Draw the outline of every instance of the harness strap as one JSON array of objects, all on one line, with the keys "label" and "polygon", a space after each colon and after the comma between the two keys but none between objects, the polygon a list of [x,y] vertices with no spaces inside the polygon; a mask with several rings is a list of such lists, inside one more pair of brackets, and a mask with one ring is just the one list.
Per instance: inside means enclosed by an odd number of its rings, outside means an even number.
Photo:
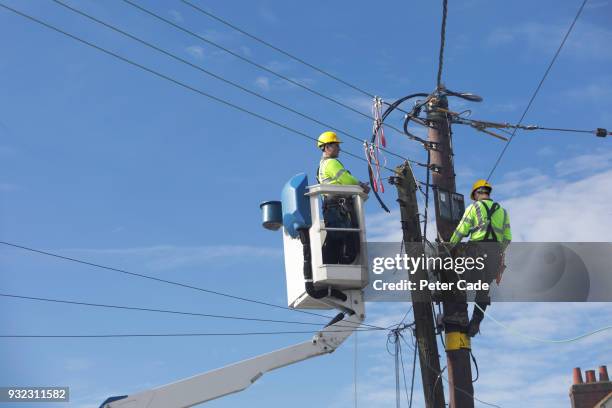
[{"label": "harness strap", "polygon": [[489,209],[484,203],[482,203],[487,213],[487,219],[488,217],[486,228],[486,234],[482,241],[493,241],[497,242],[498,240],[497,235],[493,227],[492,222],[492,217],[495,212],[501,207],[497,202],[494,202]]}]

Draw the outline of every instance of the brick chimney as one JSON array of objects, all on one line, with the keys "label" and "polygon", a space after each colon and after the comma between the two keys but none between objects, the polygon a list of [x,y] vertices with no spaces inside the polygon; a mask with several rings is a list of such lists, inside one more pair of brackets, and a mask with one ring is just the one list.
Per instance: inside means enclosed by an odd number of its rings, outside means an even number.
[{"label": "brick chimney", "polygon": [[595,370],[589,370],[585,371],[585,382],[582,381],[582,374],[579,367],[573,368],[573,385],[571,386],[569,394],[572,408],[593,408],[602,399],[612,392],[612,383],[609,378],[606,366],[599,366],[599,381],[596,379]]}]

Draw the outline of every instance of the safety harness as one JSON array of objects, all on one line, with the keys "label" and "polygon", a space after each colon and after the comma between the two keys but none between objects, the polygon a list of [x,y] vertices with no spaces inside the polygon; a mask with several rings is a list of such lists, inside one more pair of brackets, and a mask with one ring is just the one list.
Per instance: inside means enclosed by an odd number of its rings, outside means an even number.
[{"label": "safety harness", "polygon": [[499,242],[496,234],[493,228],[492,221],[492,217],[495,212],[501,207],[497,202],[494,202],[489,209],[483,202],[482,205],[486,209],[487,215],[487,221],[486,232],[485,236],[481,242]]}]

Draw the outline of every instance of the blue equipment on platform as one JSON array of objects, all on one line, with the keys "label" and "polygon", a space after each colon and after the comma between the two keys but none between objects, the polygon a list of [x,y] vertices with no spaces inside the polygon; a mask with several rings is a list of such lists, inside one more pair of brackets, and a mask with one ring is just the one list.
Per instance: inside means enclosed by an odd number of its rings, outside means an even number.
[{"label": "blue equipment on platform", "polygon": [[282,214],[283,225],[287,233],[293,238],[297,238],[299,235],[298,229],[310,228],[312,224],[310,204],[310,198],[304,194],[307,194],[308,179],[306,173],[300,173],[290,179],[283,188],[281,196],[282,206]]}]

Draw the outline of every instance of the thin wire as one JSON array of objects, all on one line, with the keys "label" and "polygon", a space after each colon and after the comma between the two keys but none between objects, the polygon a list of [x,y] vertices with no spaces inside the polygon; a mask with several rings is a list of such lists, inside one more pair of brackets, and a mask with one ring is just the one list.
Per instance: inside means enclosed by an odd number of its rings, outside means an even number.
[{"label": "thin wire", "polygon": [[405,395],[407,403],[411,404],[408,394],[407,384],[405,370],[403,355],[402,346],[401,348],[401,343],[397,342],[399,343],[399,350],[402,373],[403,382]]},{"label": "thin wire", "polygon": [[[303,84],[262,65],[243,56],[221,45],[175,23],[129,0],[122,0],[122,1],[143,12],[178,29],[215,47],[222,50],[243,61],[258,68],[282,79],[307,91],[322,98],[334,103],[368,119],[373,120],[371,116],[360,111],[336,99],[323,94]],[[401,130],[390,125],[386,125],[390,128],[403,135]]]},{"label": "thin wire", "polygon": [[[473,394],[466,391],[461,388],[454,385],[455,390],[456,390],[483,404],[497,408],[501,408],[500,406],[495,404],[484,401],[474,396]],[[450,385],[450,384],[449,380],[445,377],[441,371],[437,370],[429,365],[426,361],[426,360],[421,361],[431,370],[435,373],[437,374],[445,381]],[[408,344],[402,335],[402,339],[408,346]],[[414,332],[413,335],[414,337]]]},{"label": "thin wire", "polygon": [[447,14],[447,0],[443,0],[443,12],[441,28],[439,58],[438,64],[437,83],[437,90],[441,89],[441,83],[443,67],[443,58],[445,43],[445,37]]},{"label": "thin wire", "polygon": [[397,330],[394,330],[395,346],[395,368],[396,390],[396,408],[400,408],[401,404],[400,379],[399,368],[400,346],[400,342],[399,342]]},{"label": "thin wire", "polygon": [[[151,43],[97,18],[58,0],[51,0],[59,5],[71,11],[91,20],[112,30],[122,35],[140,43],[163,54],[214,78],[238,89],[297,115],[319,125],[329,128],[345,135],[361,143],[363,140],[347,131],[339,129],[335,126],[321,121],[313,117],[247,88],[237,83],[227,79],[185,59],[178,56]],[[381,147],[384,152],[403,160],[408,160],[407,158]]]},{"label": "thin wire", "polygon": [[495,322],[496,324],[520,337],[533,341],[556,344],[574,342],[579,340],[593,335],[598,333],[612,329],[612,325],[603,327],[590,332],[579,335],[575,337],[565,339],[561,339],[553,340],[540,338],[526,335],[519,331],[514,329],[498,320],[484,310],[475,302],[475,306],[482,311],[485,316]]},{"label": "thin wire", "polygon": [[429,167],[431,163],[431,152],[428,148],[427,153],[426,181],[425,194],[425,205],[424,212],[423,243],[427,240],[427,236],[428,214],[429,200],[430,178],[430,169]]},{"label": "thin wire", "polygon": [[[118,305],[94,303],[58,299],[18,295],[4,293],[0,293],[0,297],[10,298],[43,302],[66,304],[82,306],[102,308],[151,312],[200,317],[224,319],[247,321],[293,324],[321,326],[317,323],[294,321],[280,320],[224,315],[207,314],[203,313],[181,311],[162,309],[137,307]],[[336,324],[335,327],[353,327]]]},{"label": "thin wire", "polygon": [[[543,76],[531,97],[531,98],[520,119],[517,126],[521,125],[532,104],[540,90],[550,71],[555,62],[572,30],[588,0],[583,0],[583,1],[578,11],[571,24],[562,41],[546,70]],[[487,178],[490,182],[493,173],[497,167],[517,132],[517,128],[515,128],[510,138],[503,148]]]},{"label": "thin wire", "polygon": [[[85,265],[116,272],[136,277],[185,288],[216,295],[242,301],[280,309],[285,310],[289,310],[311,315],[322,317],[330,320],[333,317],[299,309],[294,309],[257,300],[246,298],[195,286],[175,281],[172,281],[138,273],[94,263],[53,253],[32,248],[0,240],[0,244],[16,248],[35,253]],[[362,323],[359,325],[374,327],[378,329],[384,329],[382,328]]]},{"label": "thin wire", "polygon": [[354,372],[354,404],[355,408],[357,408],[358,404],[357,383],[357,377],[358,369],[357,371],[358,355],[358,334],[356,331],[354,334],[354,368],[353,366]]},{"label": "thin wire", "polygon": [[[594,130],[570,129],[562,128],[552,128],[536,126],[535,128],[531,129],[523,127],[522,128],[522,129],[527,130],[544,130],[555,131],[564,132],[583,133],[594,134],[598,131]],[[607,132],[609,136],[612,132]]]},{"label": "thin wire", "polygon": [[418,343],[415,342],[415,345],[413,355],[413,362],[412,367],[413,365],[412,374],[411,386],[410,399],[409,408],[412,408],[413,399],[414,385],[415,378],[416,362],[417,353]]},{"label": "thin wire", "polygon": [[[473,119],[452,115],[452,119],[453,123],[469,125],[480,131],[486,128],[492,128],[498,131],[511,135],[514,133],[505,129],[508,128],[531,131],[536,130],[542,130],[577,133],[597,134],[598,130],[573,129],[565,128],[560,128],[544,127],[536,125],[528,125],[504,123],[493,122],[475,119]],[[603,128],[607,135],[612,135],[612,132],[608,132]]]},{"label": "thin wire", "polygon": [[217,16],[201,8],[186,0],[182,0],[182,2],[190,6],[199,12],[233,29],[266,46],[310,68],[324,75],[349,87],[365,95],[373,98],[374,94],[364,90],[355,85],[348,82],[304,60],[256,36]]},{"label": "thin wire", "polygon": [[[323,69],[305,61],[301,58],[294,55],[252,34],[230,22],[185,0],[181,0],[186,4],[205,15],[225,25],[274,50],[308,67],[361,93],[366,96],[373,98],[376,96],[373,93],[369,92],[334,75]],[[407,114],[410,112],[408,112],[396,106],[397,110]],[[391,106],[390,103],[383,101],[384,105]]]},{"label": "thin wire", "polygon": [[[191,91],[211,99],[242,112],[250,115],[313,141],[317,141],[317,139],[312,137],[305,133],[242,107],[233,103],[189,85],[131,60],[74,35],[34,17],[21,12],[4,4],[0,3],[0,7],[10,11],[32,21],[82,43],[97,50],[136,67]],[[345,154],[361,161],[367,162],[363,157],[344,150]],[[388,167],[383,168],[395,174],[394,170]],[[425,165],[417,162],[411,161],[416,164],[423,166]]]},{"label": "thin wire", "polygon": [[[85,335],[0,335],[0,338],[118,338],[141,337],[202,337],[225,336],[246,336],[269,335],[294,334],[316,334],[321,332],[319,331],[277,331],[275,332],[256,332],[212,333],[153,333],[135,334],[131,333],[125,334],[107,334]],[[328,333],[352,332],[354,330],[334,330],[325,332]],[[380,329],[361,329],[357,331],[374,331]]]}]

